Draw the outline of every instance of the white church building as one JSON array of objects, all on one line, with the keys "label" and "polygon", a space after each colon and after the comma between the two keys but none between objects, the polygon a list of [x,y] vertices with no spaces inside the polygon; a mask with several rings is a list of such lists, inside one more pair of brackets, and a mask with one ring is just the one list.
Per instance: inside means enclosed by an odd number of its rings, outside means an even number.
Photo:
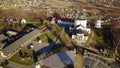
[{"label": "white church building", "polygon": [[[66,18],[58,20],[58,22],[61,26],[61,24],[65,26],[69,26],[69,28],[72,32],[72,39],[74,39],[75,40],[83,43],[87,41],[88,40],[88,36],[90,33],[90,31],[91,29],[87,27],[87,19],[86,15],[82,12],[78,12],[80,13],[77,13],[74,19],[66,19],[68,18],[64,19]],[[71,27],[72,24],[73,27]]]},{"label": "white church building", "polygon": [[90,30],[92,29],[88,28],[87,27],[87,20],[86,16],[82,15],[79,14],[77,18],[76,17],[74,24],[75,22],[74,27],[76,28],[73,28],[77,31],[76,32],[75,34],[72,34],[72,39],[76,40],[82,43],[85,43],[88,39],[88,35],[90,34]]}]

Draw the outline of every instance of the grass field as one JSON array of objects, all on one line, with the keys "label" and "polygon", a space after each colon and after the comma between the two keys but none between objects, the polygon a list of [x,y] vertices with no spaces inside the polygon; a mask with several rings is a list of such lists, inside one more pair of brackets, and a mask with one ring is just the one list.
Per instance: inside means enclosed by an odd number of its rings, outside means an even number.
[{"label": "grass field", "polygon": [[72,3],[71,2],[67,2],[59,0],[45,0],[45,3],[51,6],[51,7],[62,8],[66,8],[72,5]]},{"label": "grass field", "polygon": [[23,59],[19,54],[19,52],[18,52],[9,59],[9,60],[14,62],[17,63],[27,66],[29,66],[33,64],[34,62],[33,56],[33,52],[30,50],[25,48],[20,50],[23,52],[26,52],[32,57],[26,58]]},{"label": "grass field", "polygon": [[95,42],[96,44],[94,45],[101,47],[109,47],[111,43],[112,44],[113,43],[109,41],[111,41],[111,33],[110,28],[111,30],[111,25],[109,23],[107,24],[108,23],[104,24],[102,28],[97,29],[93,29],[94,33],[95,33],[95,37],[93,38],[95,38]]},{"label": "grass field", "polygon": [[54,40],[61,28],[58,26],[53,26],[51,27],[52,29],[50,33],[46,32],[48,33],[41,35],[41,37],[45,37],[46,38],[41,41],[45,42],[49,42],[49,43],[54,41]]}]

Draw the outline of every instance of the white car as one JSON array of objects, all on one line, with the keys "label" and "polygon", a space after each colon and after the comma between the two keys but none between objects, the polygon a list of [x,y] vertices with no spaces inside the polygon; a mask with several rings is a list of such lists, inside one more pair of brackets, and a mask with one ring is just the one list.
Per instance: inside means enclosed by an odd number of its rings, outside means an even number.
[{"label": "white car", "polygon": [[32,49],[34,47],[33,44],[29,44],[28,47],[28,49]]}]

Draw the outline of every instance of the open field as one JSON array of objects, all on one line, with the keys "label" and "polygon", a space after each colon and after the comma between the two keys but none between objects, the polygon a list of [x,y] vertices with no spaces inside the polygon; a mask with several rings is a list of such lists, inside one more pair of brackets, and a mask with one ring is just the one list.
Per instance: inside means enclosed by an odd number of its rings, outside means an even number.
[{"label": "open field", "polygon": [[65,8],[67,8],[68,10],[68,8],[72,9],[81,10],[85,9],[86,11],[87,12],[92,13],[94,16],[94,14],[97,15],[95,14],[102,15],[100,14],[105,15],[103,14],[107,15],[111,15],[115,16],[113,15],[117,16],[115,15],[119,16],[120,14],[120,1],[118,0],[103,0],[105,1],[99,0],[67,0],[69,1],[61,0],[19,0],[21,1],[17,0],[11,0],[13,1],[7,0],[1,0],[0,3],[0,9],[23,9],[29,11],[33,11],[31,12],[35,11],[39,12],[41,11],[45,11],[43,10],[54,12],[52,10],[54,9],[52,8],[57,8],[59,11]]},{"label": "open field", "polygon": [[67,8],[71,6],[72,4],[72,2],[67,2],[59,0],[45,0],[45,3],[52,7],[61,8]]}]

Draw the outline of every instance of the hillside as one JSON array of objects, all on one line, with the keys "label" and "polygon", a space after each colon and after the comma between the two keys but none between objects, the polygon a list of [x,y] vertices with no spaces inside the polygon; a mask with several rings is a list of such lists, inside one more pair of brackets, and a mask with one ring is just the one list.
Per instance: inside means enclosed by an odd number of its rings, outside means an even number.
[{"label": "hillside", "polygon": [[65,10],[71,9],[72,11],[75,10],[83,10],[87,12],[91,15],[102,15],[106,16],[104,15],[120,16],[120,0],[11,0],[13,1],[9,0],[0,0],[0,8],[1,10],[12,9],[22,9],[26,11],[35,12],[39,12],[43,11],[46,12],[47,10],[47,15],[46,13],[44,13],[48,16],[54,12],[58,12],[62,14],[62,13],[66,12]]}]

